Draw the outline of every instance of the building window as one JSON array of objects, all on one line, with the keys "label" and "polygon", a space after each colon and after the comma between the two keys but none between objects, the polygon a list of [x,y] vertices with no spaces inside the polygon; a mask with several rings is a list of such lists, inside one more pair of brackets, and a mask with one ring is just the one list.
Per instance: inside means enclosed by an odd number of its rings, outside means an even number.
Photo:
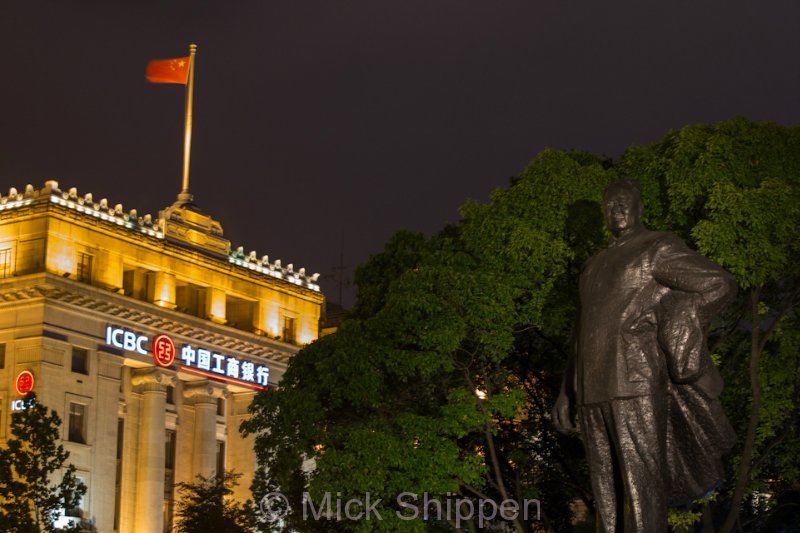
[{"label": "building window", "polygon": [[[85,503],[85,494],[83,494],[77,503],[76,507],[70,508],[64,508],[64,516],[72,518],[82,519],[84,517]],[[81,475],[76,476],[78,482],[82,483],[85,485],[87,485],[86,481]],[[79,522],[80,520],[76,521]]]},{"label": "building window", "polygon": [[174,386],[170,385],[168,385],[166,391],[166,404],[170,405],[174,405]]},{"label": "building window", "polygon": [[168,429],[165,434],[165,476],[163,506],[163,515],[164,532],[167,533],[172,531],[174,509],[175,460],[176,456],[176,431]]},{"label": "building window", "polygon": [[11,274],[11,248],[0,250],[0,278],[8,278]]},{"label": "building window", "polygon": [[0,369],[4,369],[5,367],[6,345],[5,343],[0,343]]},{"label": "building window", "polygon": [[132,297],[139,300],[146,301],[148,294],[148,283],[152,283],[149,279],[149,271],[144,268],[125,265],[123,273],[123,291],[124,295]]},{"label": "building window", "polygon": [[226,295],[225,304],[225,317],[229,326],[239,329],[249,331],[253,331],[254,321],[257,305],[255,301],[246,300],[230,295]]},{"label": "building window", "polygon": [[44,267],[44,254],[45,248],[44,243],[44,239],[34,239],[27,241],[21,241],[17,247],[16,266],[16,274],[21,275],[36,272],[41,272]]},{"label": "building window", "polygon": [[72,347],[72,357],[71,368],[72,372],[88,375],[88,350],[82,348]]},{"label": "building window", "polygon": [[224,416],[225,414],[225,406],[224,399],[222,398],[218,398],[217,401],[217,415],[220,416]]},{"label": "building window", "polygon": [[118,429],[116,455],[116,468],[115,491],[114,525],[114,529],[118,531],[120,523],[120,511],[122,487],[121,481],[122,477],[123,446],[124,442],[124,418],[118,418]]},{"label": "building window", "polygon": [[176,310],[185,313],[201,318],[206,318],[208,314],[206,310],[206,306],[208,295],[208,289],[190,283],[176,280]]},{"label": "building window", "polygon": [[71,402],[69,412],[68,441],[85,444],[86,442],[86,405],[78,403]]},{"label": "building window", "polygon": [[83,282],[91,282],[92,266],[92,257],[90,254],[83,252],[78,252],[77,255],[76,270],[77,268],[76,276],[77,280]]},{"label": "building window", "polygon": [[296,329],[296,322],[295,318],[286,316],[284,318],[282,340],[288,343],[295,343],[296,339],[295,331]]},{"label": "building window", "polygon": [[216,446],[216,476],[220,477],[224,476],[225,468],[225,441],[217,441]]}]

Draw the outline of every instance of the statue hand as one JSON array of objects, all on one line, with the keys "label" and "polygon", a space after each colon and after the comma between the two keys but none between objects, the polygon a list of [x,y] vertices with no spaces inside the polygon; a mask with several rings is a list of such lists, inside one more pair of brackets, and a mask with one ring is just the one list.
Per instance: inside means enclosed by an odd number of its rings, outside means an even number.
[{"label": "statue hand", "polygon": [[552,410],[552,419],[555,426],[558,431],[565,434],[571,431],[577,431],[573,407],[567,394],[561,392]]}]

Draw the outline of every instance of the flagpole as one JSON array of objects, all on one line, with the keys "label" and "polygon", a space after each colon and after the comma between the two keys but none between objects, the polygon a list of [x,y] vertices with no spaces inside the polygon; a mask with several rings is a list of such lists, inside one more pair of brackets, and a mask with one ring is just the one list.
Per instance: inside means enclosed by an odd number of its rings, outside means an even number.
[{"label": "flagpole", "polygon": [[192,122],[193,81],[194,77],[195,58],[197,47],[196,43],[191,43],[189,47],[190,48],[189,67],[185,109],[185,128],[184,151],[182,189],[179,195],[179,200],[191,201],[192,197],[189,192],[189,179],[190,157],[191,144]]}]

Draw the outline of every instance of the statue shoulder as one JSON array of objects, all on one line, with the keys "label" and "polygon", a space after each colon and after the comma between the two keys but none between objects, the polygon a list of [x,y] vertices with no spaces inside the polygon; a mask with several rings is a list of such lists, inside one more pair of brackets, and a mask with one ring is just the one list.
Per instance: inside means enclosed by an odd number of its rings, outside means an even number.
[{"label": "statue shoulder", "polygon": [[651,231],[651,241],[661,249],[668,248],[688,248],[688,246],[684,240],[676,234],[671,232]]},{"label": "statue shoulder", "polygon": [[608,248],[603,248],[598,250],[595,254],[589,257],[583,264],[581,270],[584,271],[592,265],[601,261],[603,256],[608,252]]}]

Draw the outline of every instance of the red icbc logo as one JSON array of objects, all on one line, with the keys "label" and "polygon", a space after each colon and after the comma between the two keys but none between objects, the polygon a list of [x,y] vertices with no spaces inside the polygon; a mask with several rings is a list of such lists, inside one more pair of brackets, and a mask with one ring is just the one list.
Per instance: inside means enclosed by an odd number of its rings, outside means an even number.
[{"label": "red icbc logo", "polygon": [[34,377],[32,373],[27,370],[22,370],[16,377],[15,382],[15,386],[16,392],[20,395],[25,395],[33,390],[34,386]]},{"label": "red icbc logo", "polygon": [[154,338],[152,345],[152,350],[155,361],[159,366],[168,367],[173,363],[176,355],[176,351],[174,343],[167,335],[161,334]]}]

